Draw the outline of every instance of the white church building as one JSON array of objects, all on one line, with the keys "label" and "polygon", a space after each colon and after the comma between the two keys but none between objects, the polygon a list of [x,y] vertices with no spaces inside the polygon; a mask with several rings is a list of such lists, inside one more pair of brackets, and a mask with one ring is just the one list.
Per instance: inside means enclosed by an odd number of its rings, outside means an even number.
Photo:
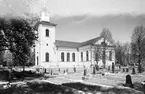
[{"label": "white church building", "polygon": [[[35,48],[35,66],[40,66],[46,68],[56,68],[76,67],[82,67],[84,66],[89,67],[94,64],[98,63],[99,67],[103,66],[102,56],[103,50],[104,48],[105,54],[105,65],[107,66],[111,66],[113,61],[114,64],[115,62],[115,49],[114,51],[115,46],[108,41],[106,39],[104,43],[104,37],[98,37],[82,42],[74,42],[66,41],[56,40],[55,34],[60,31],[55,31],[55,29],[57,25],[53,23],[50,22],[50,19],[49,14],[43,12],[41,16],[40,21],[37,22],[35,26],[36,31],[38,35],[38,41],[36,41]],[[105,46],[101,45],[105,43],[106,44]],[[96,61],[97,59],[97,63]]]}]

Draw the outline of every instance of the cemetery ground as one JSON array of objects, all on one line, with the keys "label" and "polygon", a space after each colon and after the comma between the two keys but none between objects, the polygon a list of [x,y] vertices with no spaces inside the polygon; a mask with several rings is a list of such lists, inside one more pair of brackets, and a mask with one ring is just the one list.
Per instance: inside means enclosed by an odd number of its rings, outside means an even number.
[{"label": "cemetery ground", "polygon": [[[112,74],[112,70],[104,69],[100,69],[93,74],[93,69],[89,67],[89,68],[85,68],[86,70],[87,69],[85,75],[84,72],[84,68],[81,67],[75,69],[73,68],[54,68],[45,70],[46,73],[41,73],[43,69],[39,69],[39,72],[35,73],[35,72],[34,68],[26,68],[26,71],[28,71],[24,73],[16,71],[13,74],[15,75],[14,79],[10,81],[10,83],[7,81],[1,81],[0,84],[0,94],[143,94],[144,89],[142,84],[140,83],[144,81],[145,81],[145,72],[139,74],[136,69],[136,74],[132,74],[132,70],[131,69],[126,71],[127,70],[119,69],[115,70],[114,74],[113,72]],[[126,75],[127,75],[130,74],[132,79],[133,87],[133,88],[128,87],[124,87],[126,80]]]}]

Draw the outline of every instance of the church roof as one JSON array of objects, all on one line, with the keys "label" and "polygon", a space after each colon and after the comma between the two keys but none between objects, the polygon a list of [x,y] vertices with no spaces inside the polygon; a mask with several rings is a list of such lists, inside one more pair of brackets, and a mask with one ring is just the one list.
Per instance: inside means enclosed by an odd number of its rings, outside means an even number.
[{"label": "church roof", "polygon": [[74,48],[78,48],[79,47],[88,45],[93,44],[102,38],[100,37],[96,37],[98,38],[94,38],[87,41],[81,43],[79,42],[72,42],[68,41],[56,40],[55,44],[56,44],[57,47],[61,47]]},{"label": "church roof", "polygon": [[[102,38],[103,37],[97,37],[83,42],[72,42],[68,41],[56,40],[56,42],[55,43],[57,47],[61,47],[72,48],[76,48],[88,45],[90,45],[94,44]],[[108,47],[116,47],[114,45],[110,46],[108,44]]]},{"label": "church roof", "polygon": [[47,25],[54,26],[58,25],[47,21],[39,21],[35,24],[34,28],[35,30],[39,30],[38,29],[39,24]]},{"label": "church roof", "polygon": [[54,26],[58,25],[47,21],[40,21],[37,23],[42,24],[44,24]]},{"label": "church roof", "polygon": [[97,37],[95,38],[82,42],[80,46],[84,46],[88,45],[93,44],[100,40],[102,37]]},{"label": "church roof", "polygon": [[67,41],[56,40],[55,44],[56,44],[57,47],[61,47],[72,48],[78,48],[79,47],[81,43],[77,42],[73,42]]}]

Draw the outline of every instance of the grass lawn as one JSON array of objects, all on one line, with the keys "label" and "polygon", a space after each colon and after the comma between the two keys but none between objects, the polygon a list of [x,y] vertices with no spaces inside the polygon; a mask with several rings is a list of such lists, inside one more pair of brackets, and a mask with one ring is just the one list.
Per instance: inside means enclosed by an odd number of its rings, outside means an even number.
[{"label": "grass lawn", "polygon": [[[132,75],[131,74],[130,72],[126,73],[127,72],[122,73],[122,72],[115,73],[111,73],[107,71],[104,71],[104,75],[102,76],[101,72],[97,72],[94,76],[92,73],[92,70],[88,70],[87,73],[87,78],[89,79],[83,80],[82,81],[83,73],[83,69],[79,68],[74,74],[73,69],[68,69],[68,73],[62,73],[64,72],[62,71],[66,69],[61,69],[59,72],[57,69],[53,70],[53,75],[50,74],[50,72],[46,74],[42,75],[37,74],[29,72],[24,73],[20,72],[16,72],[15,74],[16,80],[12,80],[11,87],[9,88],[3,88],[2,83],[0,86],[0,94],[143,94],[143,86],[139,83],[145,80],[145,73]],[[129,74],[132,76],[132,80],[134,85],[134,88],[132,89],[119,87],[117,86],[122,86],[125,82],[125,77],[128,73]],[[23,76],[23,78],[21,81],[21,76]],[[140,91],[135,91],[138,90]]]}]

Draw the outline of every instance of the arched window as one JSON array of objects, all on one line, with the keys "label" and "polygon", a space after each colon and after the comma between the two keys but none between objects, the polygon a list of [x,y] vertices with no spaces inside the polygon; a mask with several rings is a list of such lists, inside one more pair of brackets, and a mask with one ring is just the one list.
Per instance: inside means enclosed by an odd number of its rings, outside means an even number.
[{"label": "arched window", "polygon": [[111,62],[112,58],[112,51],[110,51],[109,54],[109,59]]},{"label": "arched window", "polygon": [[45,58],[46,56],[46,62],[49,62],[49,53],[46,53]]},{"label": "arched window", "polygon": [[46,29],[46,37],[49,37],[49,31],[50,30]]},{"label": "arched window", "polygon": [[69,63],[70,59],[70,53],[67,53],[67,60]]},{"label": "arched window", "polygon": [[83,52],[81,52],[81,61],[83,61]]},{"label": "arched window", "polygon": [[75,53],[72,53],[72,61],[75,62]]},{"label": "arched window", "polygon": [[86,61],[89,61],[88,51],[86,51]]},{"label": "arched window", "polygon": [[61,61],[64,62],[64,53],[62,51],[61,56]]}]

